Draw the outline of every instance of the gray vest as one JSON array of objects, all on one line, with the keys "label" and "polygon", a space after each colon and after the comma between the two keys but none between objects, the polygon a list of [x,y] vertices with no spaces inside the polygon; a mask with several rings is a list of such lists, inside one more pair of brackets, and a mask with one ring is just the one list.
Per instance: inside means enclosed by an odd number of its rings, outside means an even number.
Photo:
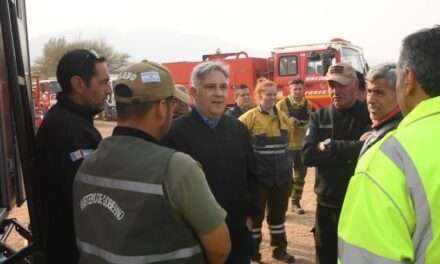
[{"label": "gray vest", "polygon": [[170,158],[175,151],[138,138],[126,136],[113,136],[102,141],[97,150],[84,160],[75,178],[74,187],[74,213],[77,241],[80,257],[79,263],[104,263],[127,264],[162,263],[178,264],[183,263],[205,263],[201,247],[196,235],[171,206],[167,199],[162,183]]}]

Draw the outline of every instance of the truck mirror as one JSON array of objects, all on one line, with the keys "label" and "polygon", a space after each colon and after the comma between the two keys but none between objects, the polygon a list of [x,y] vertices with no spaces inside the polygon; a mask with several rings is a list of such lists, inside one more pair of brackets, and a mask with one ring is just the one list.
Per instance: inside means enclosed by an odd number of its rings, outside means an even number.
[{"label": "truck mirror", "polygon": [[323,59],[322,58],[323,70],[324,68],[323,75],[325,76],[328,70],[331,65],[333,58],[335,58],[336,51],[332,48],[328,48],[322,55]]}]

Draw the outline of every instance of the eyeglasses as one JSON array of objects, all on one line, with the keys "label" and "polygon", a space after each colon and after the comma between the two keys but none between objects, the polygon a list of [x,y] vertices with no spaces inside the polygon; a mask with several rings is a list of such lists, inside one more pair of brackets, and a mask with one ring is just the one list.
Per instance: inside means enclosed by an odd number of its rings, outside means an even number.
[{"label": "eyeglasses", "polygon": [[96,51],[92,49],[89,49],[87,53],[84,58],[79,65],[80,70],[81,69],[87,61],[91,58],[95,59],[93,60],[95,61],[99,59],[100,58]]}]

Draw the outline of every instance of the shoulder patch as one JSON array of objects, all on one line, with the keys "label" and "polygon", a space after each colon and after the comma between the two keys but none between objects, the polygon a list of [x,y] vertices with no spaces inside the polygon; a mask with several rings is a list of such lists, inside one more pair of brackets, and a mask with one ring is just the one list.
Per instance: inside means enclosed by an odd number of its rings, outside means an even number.
[{"label": "shoulder patch", "polygon": [[74,162],[78,160],[83,159],[89,155],[93,152],[93,149],[79,149],[75,151],[70,153],[70,158],[72,162]]}]

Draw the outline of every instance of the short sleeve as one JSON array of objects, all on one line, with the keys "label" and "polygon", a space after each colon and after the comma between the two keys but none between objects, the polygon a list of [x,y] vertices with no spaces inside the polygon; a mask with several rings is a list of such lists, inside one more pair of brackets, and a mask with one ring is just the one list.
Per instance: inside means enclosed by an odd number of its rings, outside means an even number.
[{"label": "short sleeve", "polygon": [[216,228],[223,223],[226,217],[226,211],[218,204],[209,187],[201,167],[202,166],[189,156],[180,152],[176,152],[170,159],[166,175],[164,179],[164,185],[167,196],[172,206],[194,229],[199,234],[203,234],[208,233]]}]

